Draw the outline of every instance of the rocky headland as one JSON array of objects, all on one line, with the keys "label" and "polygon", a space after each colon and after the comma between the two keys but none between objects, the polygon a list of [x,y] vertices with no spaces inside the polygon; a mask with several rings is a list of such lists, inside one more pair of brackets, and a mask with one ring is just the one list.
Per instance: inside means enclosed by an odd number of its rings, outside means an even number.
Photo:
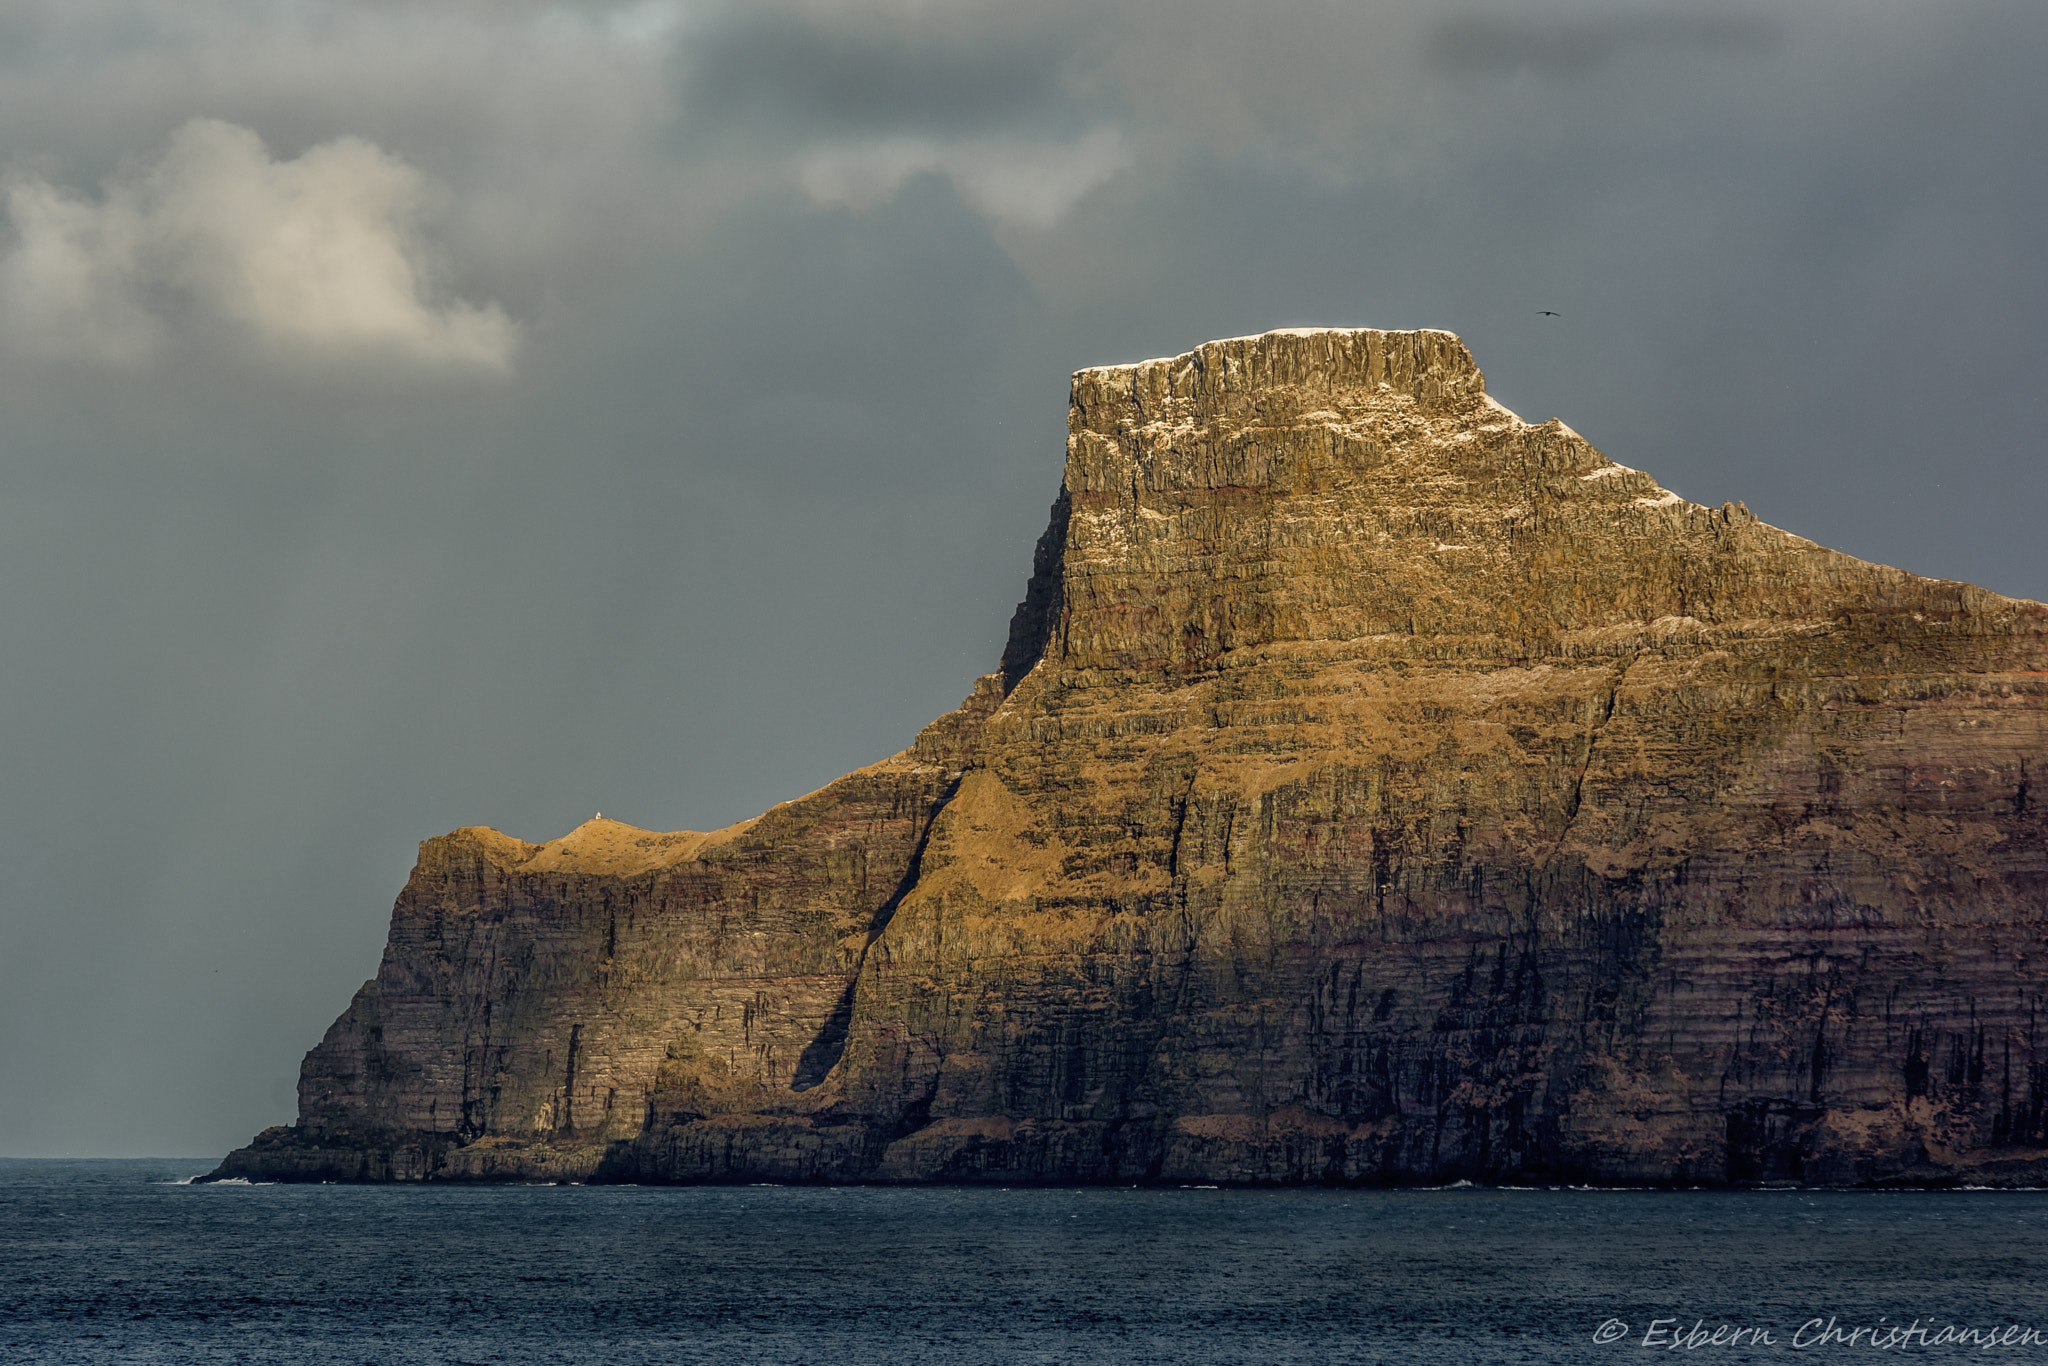
[{"label": "rocky headland", "polygon": [[1444,331],[1293,330],[1207,344],[1183,356],[1075,374],[1065,476],[999,667],[901,753],[725,831],[661,834],[597,820],[542,846],[476,827],[427,841],[394,910],[382,965],[303,1063],[299,1119],[230,1154],[213,1176],[281,1180],[966,1181],[1281,1183],[2043,1183],[2048,1160],[2048,607],[1856,560],[1761,522],[1739,504],[1700,507],[1604,456],[1561,422],[1530,425],[1492,400],[1464,344]]}]

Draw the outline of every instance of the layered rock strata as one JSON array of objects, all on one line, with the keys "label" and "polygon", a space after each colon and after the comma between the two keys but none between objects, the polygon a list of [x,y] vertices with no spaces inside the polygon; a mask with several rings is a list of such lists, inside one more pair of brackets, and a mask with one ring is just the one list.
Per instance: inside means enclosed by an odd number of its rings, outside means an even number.
[{"label": "layered rock strata", "polygon": [[1695,506],[1556,423],[1528,424],[1492,400],[1463,344],[1446,333],[1311,330],[1211,343],[1183,356],[1075,375],[1065,479],[999,670],[901,754],[725,832],[660,835],[597,821],[542,847],[476,828],[427,842],[395,910],[383,965],[303,1066],[300,1121],[230,1155],[217,1174],[267,1178],[1322,1183],[1549,1181],[1653,1183],[2038,1181],[2048,1177],[2048,874],[2048,607],[1851,559],[1726,506]]}]

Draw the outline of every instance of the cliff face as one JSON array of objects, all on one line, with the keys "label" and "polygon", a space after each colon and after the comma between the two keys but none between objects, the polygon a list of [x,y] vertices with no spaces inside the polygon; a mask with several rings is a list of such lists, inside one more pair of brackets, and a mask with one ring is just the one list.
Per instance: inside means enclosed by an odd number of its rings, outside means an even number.
[{"label": "cliff face", "polygon": [[597,821],[543,847],[476,829],[429,841],[396,908],[383,966],[304,1064],[300,1121],[230,1155],[217,1174],[296,1178],[1390,1182],[1467,1179],[1655,1182],[2048,1179],[2048,794],[2031,790],[2048,752],[2048,607],[1858,561],[1761,523],[1739,505],[1701,508],[1606,458],[1560,422],[1530,426],[1491,400],[1463,344],[1445,332],[1308,331],[1212,343],[1181,357],[1075,375],[1066,477],[999,670],[902,754],[716,835],[658,835]]}]

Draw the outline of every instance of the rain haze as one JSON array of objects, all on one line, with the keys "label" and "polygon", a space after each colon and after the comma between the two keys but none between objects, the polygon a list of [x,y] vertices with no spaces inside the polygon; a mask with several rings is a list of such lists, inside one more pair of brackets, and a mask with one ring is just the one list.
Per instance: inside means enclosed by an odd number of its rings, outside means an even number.
[{"label": "rain haze", "polygon": [[1447,327],[1467,340],[1498,399],[1533,421],[1560,416],[1605,452],[1701,503],[1741,498],[1765,520],[1862,557],[2048,599],[2039,375],[2048,353],[2048,11],[2035,3],[1209,3],[526,3],[522,0],[16,0],[0,11],[0,840],[0,1155],[218,1154],[293,1114],[297,1062],[375,969],[391,906],[422,838],[477,823],[540,842],[602,812],[651,829],[716,829],[898,750],[993,667],[1061,473],[1068,373],[1281,326]]}]

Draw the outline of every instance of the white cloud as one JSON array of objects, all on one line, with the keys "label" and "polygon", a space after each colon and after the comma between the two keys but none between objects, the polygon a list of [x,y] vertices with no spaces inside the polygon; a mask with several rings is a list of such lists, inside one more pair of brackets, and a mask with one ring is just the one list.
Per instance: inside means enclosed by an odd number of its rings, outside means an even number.
[{"label": "white cloud", "polygon": [[177,130],[158,159],[114,175],[98,200],[79,197],[30,174],[12,176],[5,202],[18,242],[0,264],[0,323],[13,347],[35,354],[127,364],[225,330],[246,344],[313,357],[381,357],[443,368],[496,371],[508,369],[517,343],[517,328],[499,307],[438,298],[420,223],[430,193],[419,171],[363,139],[345,137],[310,148],[293,160],[273,160],[255,132],[228,122],[197,118]]},{"label": "white cloud", "polygon": [[7,209],[20,243],[0,264],[0,302],[9,339],[21,348],[46,355],[84,355],[114,362],[136,361],[155,349],[161,334],[159,320],[141,304],[137,288],[148,227],[138,208],[123,195],[98,206],[67,195],[37,177],[16,179],[6,190]]}]

